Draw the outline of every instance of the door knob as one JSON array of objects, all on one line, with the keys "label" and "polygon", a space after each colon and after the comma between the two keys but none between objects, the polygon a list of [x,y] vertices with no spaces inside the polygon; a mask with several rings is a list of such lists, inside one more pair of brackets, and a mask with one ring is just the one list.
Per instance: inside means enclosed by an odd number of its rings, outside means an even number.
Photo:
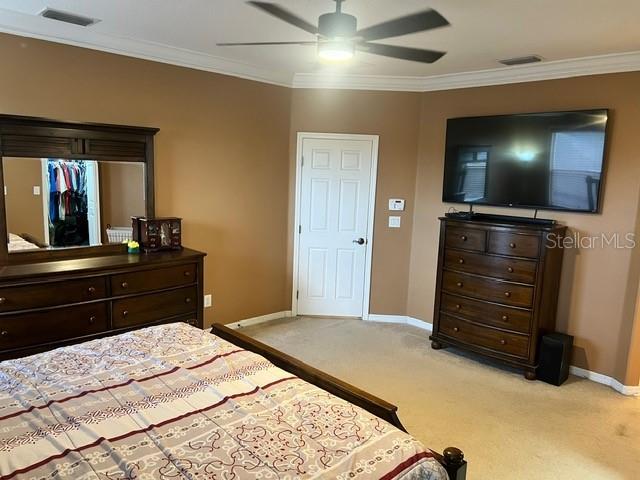
[{"label": "door knob", "polygon": [[363,238],[359,238],[355,240],[353,240],[353,243],[357,243],[357,244],[361,245],[365,244],[365,239]]}]

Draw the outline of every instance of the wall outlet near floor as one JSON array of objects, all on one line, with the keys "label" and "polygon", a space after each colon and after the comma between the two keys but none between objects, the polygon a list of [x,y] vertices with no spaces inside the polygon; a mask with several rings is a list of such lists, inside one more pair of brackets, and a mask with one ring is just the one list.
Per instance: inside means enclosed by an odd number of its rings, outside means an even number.
[{"label": "wall outlet near floor", "polygon": [[210,294],[208,294],[204,296],[204,307],[207,308],[212,306],[212,295]]}]

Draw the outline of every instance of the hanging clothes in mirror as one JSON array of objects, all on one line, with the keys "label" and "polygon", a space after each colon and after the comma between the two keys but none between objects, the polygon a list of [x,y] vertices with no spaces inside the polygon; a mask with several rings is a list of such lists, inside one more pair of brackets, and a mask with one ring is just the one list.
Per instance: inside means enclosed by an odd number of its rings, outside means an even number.
[{"label": "hanging clothes in mirror", "polygon": [[87,166],[85,161],[79,160],[47,159],[49,191],[49,233],[50,245],[56,247],[89,245],[88,211],[87,206]]}]

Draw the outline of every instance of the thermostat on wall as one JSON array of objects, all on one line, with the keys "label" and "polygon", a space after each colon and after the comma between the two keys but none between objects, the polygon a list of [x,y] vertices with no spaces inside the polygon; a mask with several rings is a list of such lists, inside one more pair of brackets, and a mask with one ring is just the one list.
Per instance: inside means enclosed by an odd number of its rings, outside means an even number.
[{"label": "thermostat on wall", "polygon": [[388,206],[389,211],[404,211],[405,205],[405,200],[403,199],[389,199],[389,208]]}]

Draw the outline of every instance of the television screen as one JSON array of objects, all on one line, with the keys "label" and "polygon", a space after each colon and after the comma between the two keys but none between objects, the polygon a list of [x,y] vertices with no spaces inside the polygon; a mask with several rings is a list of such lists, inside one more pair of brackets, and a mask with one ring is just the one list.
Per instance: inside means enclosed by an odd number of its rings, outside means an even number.
[{"label": "television screen", "polygon": [[539,113],[449,119],[447,125],[443,201],[484,205],[591,212],[598,212],[602,177],[606,126],[608,115],[607,109],[583,111]]}]

